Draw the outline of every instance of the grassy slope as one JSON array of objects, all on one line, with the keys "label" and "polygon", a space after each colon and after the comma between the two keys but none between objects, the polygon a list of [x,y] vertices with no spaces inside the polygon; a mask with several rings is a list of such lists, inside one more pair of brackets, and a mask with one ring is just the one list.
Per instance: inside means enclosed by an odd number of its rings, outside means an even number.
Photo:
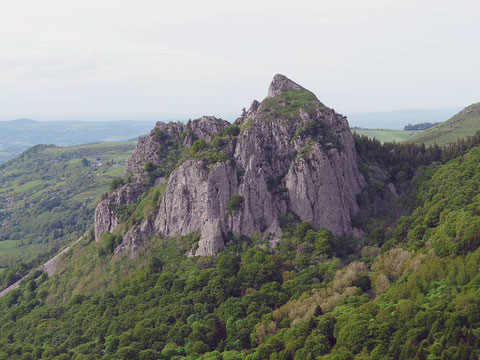
[{"label": "grassy slope", "polygon": [[388,142],[394,142],[392,141],[399,142],[408,140],[416,133],[413,131],[396,130],[388,129],[363,129],[355,128],[351,130],[360,135],[364,135],[368,137],[378,139],[381,143]]},{"label": "grassy slope", "polygon": [[[40,146],[33,148],[3,166],[0,171],[0,267],[12,266],[19,261],[28,261],[37,255],[59,246],[85,230],[91,224],[95,202],[108,188],[113,178],[121,176],[126,161],[133,150],[136,142],[118,142],[114,143],[99,143],[70,147]],[[102,161],[102,166],[84,166],[81,161],[84,157],[90,161]]]},{"label": "grassy slope", "polygon": [[476,103],[466,108],[447,121],[423,132],[413,137],[413,140],[418,143],[424,142],[428,145],[432,145],[435,143],[442,145],[448,144],[454,142],[458,139],[474,135],[480,128],[480,103]]}]

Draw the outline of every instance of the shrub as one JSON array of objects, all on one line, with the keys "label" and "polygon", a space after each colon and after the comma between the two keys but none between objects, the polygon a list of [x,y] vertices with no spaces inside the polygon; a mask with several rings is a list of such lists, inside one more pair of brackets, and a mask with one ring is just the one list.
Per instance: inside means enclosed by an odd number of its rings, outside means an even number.
[{"label": "shrub", "polygon": [[101,238],[99,243],[100,243],[99,255],[101,256],[105,256],[109,254],[114,252],[115,248],[121,243],[122,239],[119,235],[115,235],[107,231],[102,234]]},{"label": "shrub", "polygon": [[228,212],[230,213],[234,213],[240,209],[243,203],[243,198],[241,195],[237,194],[231,196],[228,202]]},{"label": "shrub", "polygon": [[144,166],[145,171],[148,173],[150,173],[154,171],[155,170],[155,166],[154,165],[151,161],[147,161]]},{"label": "shrub", "polygon": [[110,186],[110,190],[114,190],[119,188],[124,185],[124,180],[121,178],[114,178]]},{"label": "shrub", "polygon": [[238,136],[240,132],[240,127],[236,125],[230,125],[224,130],[223,135],[226,136]]},{"label": "shrub", "polygon": [[222,149],[227,143],[227,140],[223,137],[217,136],[212,140],[212,144],[215,149],[218,150]]},{"label": "shrub", "polygon": [[160,141],[164,141],[168,139],[168,134],[158,128],[155,128],[152,135],[155,140]]},{"label": "shrub", "polygon": [[199,139],[195,141],[192,146],[192,151],[195,155],[196,154],[207,149],[208,147],[208,143],[203,139]]}]

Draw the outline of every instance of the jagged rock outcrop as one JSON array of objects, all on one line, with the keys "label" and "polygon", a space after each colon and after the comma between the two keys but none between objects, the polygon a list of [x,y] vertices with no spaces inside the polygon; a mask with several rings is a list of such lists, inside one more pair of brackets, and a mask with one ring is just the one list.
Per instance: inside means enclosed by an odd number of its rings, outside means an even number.
[{"label": "jagged rock outcrop", "polygon": [[274,77],[269,87],[268,92],[267,98],[273,97],[280,94],[285,91],[305,91],[306,89],[292,81],[286,77],[280,74],[274,75]]},{"label": "jagged rock outcrop", "polygon": [[[120,247],[121,251],[138,247],[145,236],[160,233],[164,236],[184,235],[200,231],[201,237],[193,255],[210,255],[218,253],[224,246],[227,234],[250,236],[255,232],[264,234],[272,247],[281,236],[279,217],[283,214],[291,213],[317,227],[324,226],[335,234],[352,233],[351,216],[357,212],[356,195],[360,193],[365,182],[358,170],[354,142],[346,118],[325,106],[310,92],[282,75],[276,75],[270,86],[267,98],[261,102],[254,101],[249,109],[235,123],[241,131],[225,131],[229,124],[223,120],[212,117],[203,117],[186,124],[158,124],[149,137],[139,143],[126,171],[139,183],[145,182],[145,162],[161,167],[167,158],[163,149],[165,144],[180,143],[184,154],[191,156],[168,174],[168,181],[158,209],[140,224],[128,230]],[[96,220],[96,237],[115,223],[103,206]],[[186,151],[199,138],[211,144],[192,156],[192,151]]]},{"label": "jagged rock outcrop", "polygon": [[193,121],[189,121],[185,127],[185,133],[186,135],[182,145],[187,146],[192,146],[195,140],[200,139],[210,142],[215,136],[223,131],[226,127],[230,125],[228,121],[211,116],[204,116],[201,118]]},{"label": "jagged rock outcrop", "polygon": [[105,231],[112,232],[119,223],[119,218],[116,212],[117,209],[122,206],[126,206],[136,201],[143,192],[145,188],[139,184],[126,184],[118,189],[114,190],[97,205],[94,217],[94,230],[96,242],[97,242]]},{"label": "jagged rock outcrop", "polygon": [[151,131],[150,135],[139,138],[137,145],[127,164],[125,171],[125,175],[131,176],[133,181],[137,183],[143,183],[147,177],[145,165],[148,162],[155,166],[161,165],[163,158],[161,152],[162,143],[166,138],[178,136],[183,132],[184,126],[182,123],[177,123],[171,122],[169,123],[157,122],[155,128]]},{"label": "jagged rock outcrop", "polygon": [[[172,151],[178,151],[179,146],[191,146],[196,139],[203,139],[208,142],[230,125],[227,121],[210,116],[204,116],[199,119],[191,120],[186,124],[172,122],[168,123],[157,122],[155,127],[148,136],[140,138],[134,151],[127,164],[124,175],[131,183],[126,184],[108,194],[98,205],[95,212],[95,237],[97,242],[105,231],[112,232],[119,223],[119,219],[116,211],[119,207],[128,205],[136,201],[148,185],[153,184],[157,185],[163,183],[165,173],[152,171],[165,165],[167,154]],[[138,229],[132,230],[125,235],[124,243],[132,243],[136,241],[129,241],[135,236],[140,237]],[[147,232],[144,228],[142,236]],[[149,173],[149,166],[153,174]],[[120,249],[125,248],[124,244]]]},{"label": "jagged rock outcrop", "polygon": [[170,122],[170,123],[157,122],[155,127],[151,132],[149,136],[141,137],[138,142],[136,148],[126,166],[125,175],[131,176],[134,182],[144,183],[148,175],[144,165],[148,162],[154,166],[160,166],[164,162],[165,152],[171,151],[172,140],[177,140],[182,146],[192,146],[195,140],[200,139],[210,142],[215,136],[223,131],[226,127],[230,125],[227,121],[211,116],[204,116],[198,119],[191,120],[185,125],[181,123]]}]

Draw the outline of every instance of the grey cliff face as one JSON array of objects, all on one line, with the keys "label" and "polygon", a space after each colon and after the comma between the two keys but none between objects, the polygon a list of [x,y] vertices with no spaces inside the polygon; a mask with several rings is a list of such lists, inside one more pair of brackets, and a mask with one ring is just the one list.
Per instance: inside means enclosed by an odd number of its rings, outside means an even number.
[{"label": "grey cliff face", "polygon": [[[129,230],[117,251],[135,250],[146,236],[159,233],[165,236],[185,235],[198,231],[201,235],[197,248],[191,251],[194,256],[217,254],[224,247],[227,234],[251,236],[254,232],[261,233],[273,247],[283,234],[278,221],[280,214],[293,213],[304,221],[309,221],[316,227],[325,227],[335,234],[352,233],[351,216],[357,212],[356,196],[366,184],[358,169],[354,141],[346,119],[320,103],[312,93],[282,75],[276,75],[271,83],[267,98],[260,103],[256,101],[235,123],[241,130],[238,135],[224,135],[222,149],[215,148],[216,153],[223,152],[224,157],[213,163],[203,158],[194,157],[186,160],[170,174],[160,205],[154,214]],[[202,117],[185,125],[157,124],[169,136],[181,136],[183,148],[191,147],[196,139],[202,139],[209,143],[218,135],[222,135],[229,125],[226,121],[212,117]],[[151,135],[139,143],[126,171],[140,184],[143,180],[146,160],[158,166],[164,159],[157,149],[162,144],[154,128]],[[95,228],[97,239],[104,230],[113,229],[118,221],[109,210],[120,194],[113,194],[98,206],[95,218]],[[233,209],[229,203],[234,197],[237,201]]]},{"label": "grey cliff face", "polygon": [[154,230],[161,233],[165,236],[184,235],[198,231],[202,234],[196,255],[206,255],[216,253],[224,247],[223,236],[228,229],[225,219],[228,201],[231,195],[237,192],[237,181],[233,167],[225,162],[214,164],[210,170],[205,168],[203,161],[193,161],[189,160],[184,163],[171,175],[159,210],[154,222]]},{"label": "grey cliff face", "polygon": [[115,213],[115,209],[121,206],[129,205],[137,200],[144,190],[143,186],[139,184],[127,184],[112,192],[97,205],[94,217],[94,229],[96,242],[97,242],[105,231],[112,232],[119,223],[118,217]]}]

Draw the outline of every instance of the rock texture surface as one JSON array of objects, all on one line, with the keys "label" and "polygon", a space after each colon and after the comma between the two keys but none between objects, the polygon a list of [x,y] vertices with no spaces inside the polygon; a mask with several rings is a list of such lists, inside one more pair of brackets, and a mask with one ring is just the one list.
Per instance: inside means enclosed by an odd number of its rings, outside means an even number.
[{"label": "rock texture surface", "polygon": [[202,139],[209,142],[218,134],[222,132],[226,127],[230,125],[227,121],[211,116],[203,116],[202,118],[188,122],[184,129],[186,135],[182,145],[187,146],[192,146],[194,141],[198,139]]},{"label": "rock texture surface", "polygon": [[129,175],[133,178],[134,182],[143,183],[146,177],[145,164],[148,161],[154,165],[160,165],[162,162],[162,157],[159,151],[162,143],[162,135],[166,137],[171,137],[179,135],[183,132],[184,124],[171,122],[167,124],[162,122],[157,122],[155,127],[151,132],[149,136],[141,137],[138,141],[137,145],[126,166],[125,175]]},{"label": "rock texture surface", "polygon": [[[191,121],[187,125],[158,123],[156,127],[169,136],[180,136],[183,148],[189,148],[198,138],[210,143],[215,137],[223,134],[222,141],[209,146],[216,152],[223,152],[224,158],[213,163],[209,157],[193,157],[184,161],[171,173],[158,209],[140,224],[133,226],[125,235],[119,251],[136,249],[146,236],[160,233],[164,236],[184,235],[200,231],[201,237],[197,248],[191,251],[195,255],[210,255],[218,253],[224,246],[228,234],[249,236],[256,232],[263,234],[272,247],[281,236],[279,218],[280,214],[292,213],[302,220],[311,222],[316,227],[322,226],[337,234],[352,233],[351,216],[357,212],[356,195],[360,193],[365,183],[357,167],[357,156],[352,135],[345,117],[326,107],[310,92],[282,75],[276,75],[270,86],[267,97],[263,102],[254,101],[249,109],[234,123],[242,130],[237,134],[224,135],[223,131],[230,125],[226,121],[212,117],[205,117]],[[165,155],[158,151],[160,144],[155,128],[150,136],[141,140],[125,171],[132,176],[137,184],[133,187],[138,190],[145,176],[144,168],[147,161],[157,165],[165,161]],[[97,209],[95,220],[95,234],[98,239],[103,231],[111,231],[119,221],[109,210],[123,198],[127,204],[140,196],[136,191],[130,191],[128,196],[124,194],[126,190],[119,189],[102,202]],[[235,204],[231,203],[232,196],[236,198]]]},{"label": "rock texture surface", "polygon": [[292,81],[283,75],[279,74],[276,74],[273,79],[269,87],[268,93],[267,97],[272,97],[280,94],[285,91],[301,91],[306,90],[301,86]]},{"label": "rock texture surface", "polygon": [[103,233],[107,231],[112,232],[119,223],[119,218],[115,211],[119,207],[129,205],[137,200],[144,190],[143,186],[139,184],[127,184],[109,194],[109,196],[104,199],[97,205],[94,217],[94,228],[96,241],[98,241]]}]

